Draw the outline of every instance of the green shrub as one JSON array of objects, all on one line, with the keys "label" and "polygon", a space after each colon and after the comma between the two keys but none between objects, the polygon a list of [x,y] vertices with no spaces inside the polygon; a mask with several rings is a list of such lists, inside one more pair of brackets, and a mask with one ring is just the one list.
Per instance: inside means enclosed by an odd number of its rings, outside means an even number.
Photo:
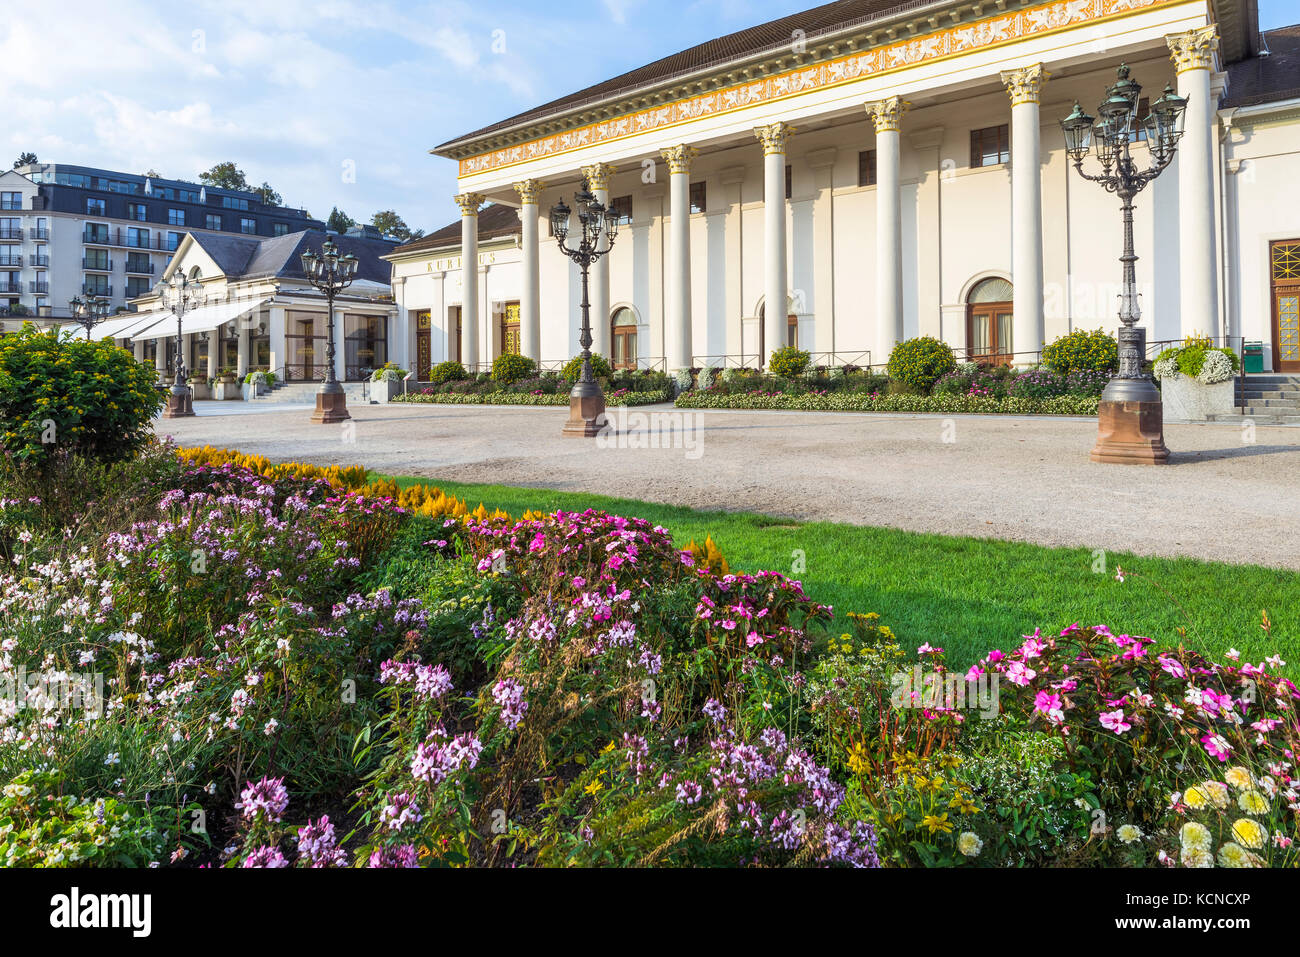
[{"label": "green shrub", "polygon": [[491,378],[494,382],[506,384],[534,376],[536,371],[536,363],[529,357],[513,353],[501,353],[493,362]]},{"label": "green shrub", "polygon": [[151,421],[164,401],[154,386],[154,372],[109,341],[89,341],[54,332],[42,333],[26,324],[18,334],[0,338],[0,447],[20,460],[44,465],[55,452],[76,454],[104,461],[120,461],[134,456],[152,438]]},{"label": "green shrub", "polygon": [[933,337],[925,336],[899,342],[894,348],[888,360],[888,372],[891,379],[928,392],[935,381],[956,368],[956,361],[951,348],[945,343]]},{"label": "green shrub", "polygon": [[1116,339],[1101,329],[1091,331],[1077,330],[1057,339],[1042,349],[1042,362],[1059,375],[1068,375],[1073,372],[1086,371],[1113,373],[1118,370],[1118,348]]},{"label": "green shrub", "polygon": [[441,383],[467,379],[468,375],[464,367],[458,360],[448,360],[433,367],[430,373],[430,382]]},{"label": "green shrub", "polygon": [[[612,369],[607,359],[599,354],[594,353],[590,356],[593,374],[597,379],[604,378],[608,379],[612,374]],[[577,382],[581,374],[582,366],[582,356],[577,356],[570,360],[563,368],[562,375],[568,382],[573,383]]]},{"label": "green shrub", "polygon": [[407,376],[408,370],[403,369],[393,362],[387,362],[382,366],[374,370],[371,376],[372,381],[400,381]]},{"label": "green shrub", "polygon": [[800,375],[807,369],[810,359],[809,353],[792,346],[784,346],[772,352],[768,371],[773,375],[784,377],[792,377]]}]

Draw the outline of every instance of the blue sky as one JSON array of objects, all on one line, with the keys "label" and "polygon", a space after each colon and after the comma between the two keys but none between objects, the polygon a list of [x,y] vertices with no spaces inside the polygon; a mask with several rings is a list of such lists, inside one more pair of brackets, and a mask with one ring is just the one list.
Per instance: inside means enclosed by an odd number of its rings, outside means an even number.
[{"label": "blue sky", "polygon": [[[0,162],[29,149],[43,160],[192,178],[218,161],[235,160],[254,182],[270,181],[291,205],[303,206],[322,219],[335,204],[362,221],[378,209],[396,208],[412,227],[434,229],[456,219],[454,164],[426,152],[443,141],[705,40],[813,6],[796,0],[573,0],[563,5],[494,0],[441,0],[435,3],[358,0],[203,0],[182,5],[157,0],[56,0],[25,4],[0,27],[0,89],[6,91]],[[1299,0],[1259,0],[1264,29],[1300,20]]]}]

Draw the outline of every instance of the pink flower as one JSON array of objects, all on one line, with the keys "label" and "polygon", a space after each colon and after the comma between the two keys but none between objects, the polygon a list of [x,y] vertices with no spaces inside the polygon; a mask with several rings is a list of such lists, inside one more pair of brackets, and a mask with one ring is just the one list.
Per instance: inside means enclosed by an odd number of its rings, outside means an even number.
[{"label": "pink flower", "polygon": [[1162,669],[1169,674],[1176,678],[1182,678],[1186,677],[1186,670],[1179,660],[1161,655],[1157,659]]},{"label": "pink flower", "polygon": [[1227,762],[1232,746],[1221,736],[1207,733],[1200,739],[1207,753],[1216,758],[1221,762]]},{"label": "pink flower", "polygon": [[1006,672],[1008,680],[1019,686],[1026,686],[1038,673],[1018,661],[1014,661],[1007,668]]},{"label": "pink flower", "polygon": [[1124,720],[1125,716],[1123,708],[1119,708],[1111,712],[1103,712],[1100,716],[1100,722],[1104,728],[1114,731],[1117,735],[1121,735],[1130,729],[1131,725]]},{"label": "pink flower", "polygon": [[1045,715],[1051,724],[1059,724],[1065,719],[1062,707],[1062,697],[1058,694],[1053,694],[1040,690],[1037,694],[1035,700],[1035,710]]}]

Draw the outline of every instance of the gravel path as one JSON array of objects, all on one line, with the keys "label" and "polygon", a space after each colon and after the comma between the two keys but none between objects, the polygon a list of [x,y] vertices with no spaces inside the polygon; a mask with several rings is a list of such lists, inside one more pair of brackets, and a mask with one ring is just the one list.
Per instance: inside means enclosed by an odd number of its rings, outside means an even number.
[{"label": "gravel path", "polygon": [[[228,446],[281,461],[364,465],[388,473],[607,494],[706,509],[747,510],[809,520],[830,520],[911,530],[1267,565],[1300,570],[1300,428],[1259,427],[1252,443],[1233,425],[1166,425],[1172,464],[1161,468],[1099,465],[1087,459],[1097,431],[1094,419],[715,411],[679,412],[666,405],[632,412],[623,446],[560,437],[567,409],[370,405],[352,407],[353,421],[343,426],[313,426],[305,409],[201,401],[192,420],[158,420],[157,431],[184,445]],[[640,448],[671,434],[664,419],[649,429],[637,411],[685,417],[687,442]]]}]

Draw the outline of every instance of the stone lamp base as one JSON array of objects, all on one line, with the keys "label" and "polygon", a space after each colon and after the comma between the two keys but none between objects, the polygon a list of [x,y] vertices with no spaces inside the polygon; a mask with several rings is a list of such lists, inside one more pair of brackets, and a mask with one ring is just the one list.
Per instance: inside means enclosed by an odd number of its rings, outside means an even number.
[{"label": "stone lamp base", "polygon": [[178,392],[174,390],[168,392],[166,406],[162,414],[162,418],[170,418],[191,417],[195,415],[192,403],[192,393],[187,387]]},{"label": "stone lamp base", "polygon": [[315,424],[333,424],[345,421],[351,418],[346,406],[346,394],[341,389],[336,392],[318,392],[316,396],[316,408],[310,420]]},{"label": "stone lamp base", "polygon": [[562,431],[563,436],[572,437],[591,438],[597,436],[605,426],[605,415],[606,409],[604,395],[597,389],[594,395],[577,395],[576,387],[570,398],[570,411],[569,418]]},{"label": "stone lamp base", "polygon": [[1099,422],[1097,443],[1090,455],[1091,461],[1112,464],[1159,465],[1168,464],[1169,452],[1164,443],[1162,405],[1161,401],[1110,401],[1103,399],[1099,404]]}]

